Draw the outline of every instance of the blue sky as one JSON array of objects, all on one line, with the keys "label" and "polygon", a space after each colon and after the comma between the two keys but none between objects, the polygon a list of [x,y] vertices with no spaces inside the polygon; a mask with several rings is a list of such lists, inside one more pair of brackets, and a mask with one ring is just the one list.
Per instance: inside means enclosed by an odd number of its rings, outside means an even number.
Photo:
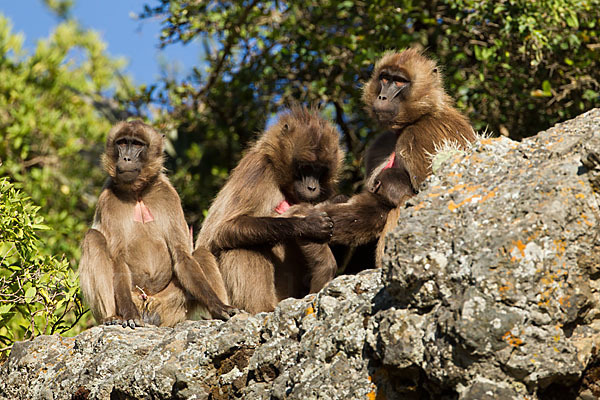
[{"label": "blue sky", "polygon": [[[108,46],[107,52],[112,56],[125,57],[128,61],[127,73],[139,84],[155,82],[160,75],[160,60],[164,61],[169,70],[175,69],[180,76],[190,71],[193,66],[199,64],[200,48],[197,42],[186,45],[177,44],[168,46],[162,50],[158,49],[160,26],[160,20],[137,20],[131,16],[141,13],[145,4],[152,6],[157,4],[157,0],[77,0],[72,14],[82,26],[97,31]],[[13,32],[22,32],[25,36],[25,48],[33,50],[38,39],[47,37],[59,21],[47,8],[41,0],[2,0],[0,4],[0,12],[11,20],[13,25]]]}]

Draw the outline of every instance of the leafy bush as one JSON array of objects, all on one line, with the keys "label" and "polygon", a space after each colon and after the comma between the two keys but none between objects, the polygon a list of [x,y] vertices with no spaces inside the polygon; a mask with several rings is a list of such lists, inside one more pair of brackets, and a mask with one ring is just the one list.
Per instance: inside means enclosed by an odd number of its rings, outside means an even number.
[{"label": "leafy bush", "polygon": [[40,253],[44,245],[40,240],[37,231],[50,229],[43,224],[43,218],[38,215],[39,207],[32,204],[31,200],[15,188],[5,177],[0,182],[0,358],[7,353],[14,341],[28,339],[41,334],[65,333],[75,325],[83,314],[84,310],[77,294],[79,289],[78,280],[67,260],[56,258]]}]

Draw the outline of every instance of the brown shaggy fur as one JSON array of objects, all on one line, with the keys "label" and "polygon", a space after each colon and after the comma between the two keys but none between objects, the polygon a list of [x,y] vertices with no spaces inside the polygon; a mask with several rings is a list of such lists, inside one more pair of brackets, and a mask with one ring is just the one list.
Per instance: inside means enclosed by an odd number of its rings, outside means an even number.
[{"label": "brown shaggy fur", "polygon": [[[366,187],[370,189],[351,198],[347,203],[322,207],[334,221],[334,234],[331,242],[356,246],[379,238],[376,256],[376,265],[380,266],[384,248],[384,236],[397,225],[400,209],[431,173],[431,155],[444,143],[454,142],[460,147],[465,147],[475,139],[475,134],[467,118],[454,108],[453,101],[445,92],[442,85],[442,78],[435,62],[412,48],[401,52],[388,52],[376,64],[371,78],[364,87],[363,98],[367,111],[384,127],[389,130],[376,139],[366,152]],[[394,114],[383,117],[375,105],[382,90],[382,76],[403,76],[408,83],[394,101]],[[401,170],[386,172],[385,167],[394,151],[396,160],[391,168]]]},{"label": "brown shaggy fur", "polygon": [[[198,306],[205,306],[213,317],[227,319],[234,309],[225,305],[227,298],[215,259],[208,250],[199,248],[193,258],[190,236],[177,193],[163,172],[163,137],[143,122],[119,122],[109,133],[102,160],[109,177],[99,197],[93,225],[84,238],[79,272],[82,290],[97,321],[107,323],[117,322],[133,327],[148,323],[164,326],[172,326],[186,318]],[[138,158],[141,165],[140,173],[134,181],[126,183],[121,180],[116,166],[119,155],[116,142],[128,137],[146,145]],[[153,216],[153,221],[140,222],[134,221],[135,208],[142,200]]]},{"label": "brown shaggy fur", "polygon": [[[275,209],[285,200],[291,205],[301,203],[318,203],[333,194],[344,153],[339,147],[339,134],[333,126],[312,110],[297,106],[280,117],[277,123],[268,129],[246,153],[211,205],[195,246],[206,246],[216,255],[231,304],[252,313],[273,310],[278,301],[288,297],[299,297],[319,289],[335,275],[336,264],[327,245],[322,243],[328,240],[332,231],[332,223],[327,215],[311,208],[293,208],[281,216]],[[316,197],[308,199],[297,187],[303,183],[302,167],[320,170]]]}]

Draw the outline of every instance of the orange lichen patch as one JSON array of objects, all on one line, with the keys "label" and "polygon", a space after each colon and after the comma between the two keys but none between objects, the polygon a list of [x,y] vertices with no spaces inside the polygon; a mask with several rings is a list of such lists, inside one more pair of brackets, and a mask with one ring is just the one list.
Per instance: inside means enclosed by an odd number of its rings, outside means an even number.
[{"label": "orange lichen patch", "polygon": [[469,157],[469,159],[470,161],[475,162],[483,162],[483,159],[478,155],[474,153]]},{"label": "orange lichen patch", "polygon": [[562,240],[558,240],[556,239],[553,241],[556,248],[556,251],[559,256],[561,256],[565,254],[566,248],[565,242]]},{"label": "orange lichen patch", "polygon": [[553,274],[547,274],[541,278],[540,281],[541,283],[545,285],[549,285],[553,283],[555,280],[556,276]]},{"label": "orange lichen patch", "polygon": [[563,195],[567,196],[572,193],[573,188],[569,187],[562,187],[560,190],[560,191]]},{"label": "orange lichen patch", "polygon": [[582,199],[586,197],[585,196],[583,193],[579,193],[574,196],[578,199]]},{"label": "orange lichen patch", "polygon": [[550,148],[554,146],[559,143],[561,143],[564,139],[564,137],[560,137],[557,139],[553,140],[553,141],[546,144],[547,147]]},{"label": "orange lichen patch", "polygon": [[[477,200],[477,202],[481,202],[489,199],[495,196],[495,191],[493,190],[482,197],[478,194],[475,194],[464,199],[464,200],[457,204],[453,201],[449,201],[448,207],[451,212],[462,206],[475,200]],[[467,188],[467,192],[471,192],[480,188],[478,187],[470,187],[472,188]]]},{"label": "orange lichen patch", "polygon": [[429,198],[433,198],[441,196],[444,193],[430,193],[427,195]]},{"label": "orange lichen patch", "polygon": [[315,312],[314,308],[311,306],[309,306],[309,307],[305,309],[305,316],[308,316],[314,314]]},{"label": "orange lichen patch", "polygon": [[426,206],[425,202],[420,202],[420,203],[416,205],[413,207],[414,211],[418,211]]},{"label": "orange lichen patch", "polygon": [[516,241],[513,241],[513,243],[514,247],[510,249],[512,254],[512,249],[515,247],[520,251],[521,255],[521,257],[525,257],[524,250],[526,247],[526,245],[520,240]]},{"label": "orange lichen patch", "polygon": [[544,299],[546,300],[540,301],[536,304],[540,307],[548,307],[550,302],[550,300],[548,299]]},{"label": "orange lichen patch", "polygon": [[583,186],[586,186],[585,182],[582,180],[578,180],[578,183]]},{"label": "orange lichen patch", "polygon": [[448,205],[449,210],[453,212],[462,205],[462,203],[459,205],[455,204],[454,201],[451,200]]},{"label": "orange lichen patch", "polygon": [[482,202],[487,200],[495,196],[495,190],[493,190],[481,198],[482,199],[478,201],[481,202]]},{"label": "orange lichen patch", "polygon": [[509,331],[507,331],[502,337],[502,339],[506,341],[510,346],[516,347],[520,346],[523,344],[523,340],[522,340],[518,337],[514,335]]},{"label": "orange lichen patch", "polygon": [[[462,177],[462,173],[452,172],[450,172],[446,175],[448,176],[457,177],[455,178],[460,178]],[[458,161],[455,161],[455,163],[458,163]]]},{"label": "orange lichen patch", "polygon": [[570,297],[572,296],[564,295],[566,296],[561,296],[558,300],[561,305],[561,306],[568,307],[571,305],[570,301]]},{"label": "orange lichen patch", "polygon": [[583,213],[582,212],[581,216],[585,224],[591,227],[595,225],[590,221],[588,220],[586,215]]},{"label": "orange lichen patch", "polygon": [[507,284],[502,286],[498,289],[501,294],[504,294],[502,293],[512,289],[512,284],[508,283]]},{"label": "orange lichen patch", "polygon": [[377,399],[377,395],[375,391],[376,390],[373,390],[367,394],[367,399],[371,400],[375,400]]}]

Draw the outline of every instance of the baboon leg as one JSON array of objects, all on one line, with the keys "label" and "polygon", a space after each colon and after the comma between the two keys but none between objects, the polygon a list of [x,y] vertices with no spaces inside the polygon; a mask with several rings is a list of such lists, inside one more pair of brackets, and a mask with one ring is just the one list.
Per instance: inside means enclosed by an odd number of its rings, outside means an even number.
[{"label": "baboon leg", "polygon": [[232,306],[242,309],[252,314],[273,311],[278,302],[275,287],[273,262],[259,252],[243,249],[236,249],[223,252],[219,258],[219,264],[223,279],[228,292],[229,299]]},{"label": "baboon leg", "polygon": [[311,277],[309,293],[315,293],[319,291],[334,278],[337,270],[337,263],[333,254],[328,245],[315,243],[306,243],[299,246],[308,264],[308,268]]}]

